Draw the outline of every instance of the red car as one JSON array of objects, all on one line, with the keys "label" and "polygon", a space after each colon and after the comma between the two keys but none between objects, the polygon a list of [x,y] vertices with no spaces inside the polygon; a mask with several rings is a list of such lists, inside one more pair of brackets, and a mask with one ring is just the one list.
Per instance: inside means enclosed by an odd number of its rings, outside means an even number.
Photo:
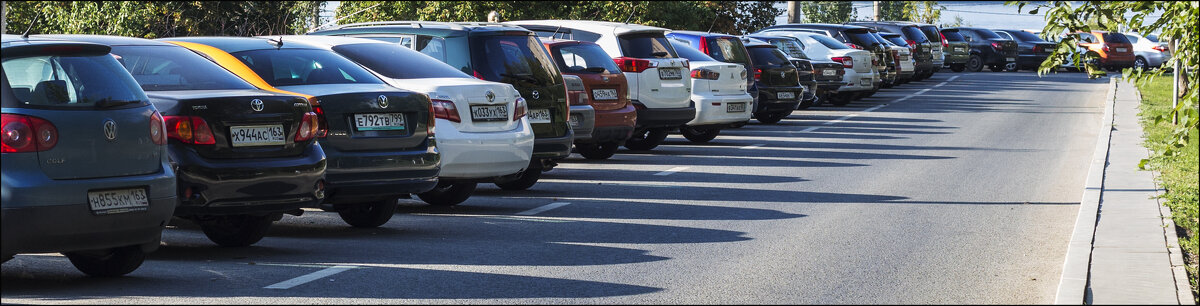
[{"label": "red car", "polygon": [[1079,45],[1088,49],[1088,52],[1097,54],[1099,66],[1111,71],[1134,66],[1135,57],[1132,43],[1121,33],[1101,31],[1094,31],[1090,32],[1081,32],[1072,34],[1079,37]]},{"label": "red car", "polygon": [[589,159],[606,159],[612,156],[618,148],[630,138],[636,124],[637,112],[628,98],[629,87],[623,72],[599,45],[591,42],[569,40],[547,39],[543,38],[543,42],[562,74],[577,76],[582,80],[584,86],[582,91],[569,91],[568,99],[573,110],[578,106],[590,106],[594,111],[594,127],[590,135],[576,135],[574,144],[578,153]]}]

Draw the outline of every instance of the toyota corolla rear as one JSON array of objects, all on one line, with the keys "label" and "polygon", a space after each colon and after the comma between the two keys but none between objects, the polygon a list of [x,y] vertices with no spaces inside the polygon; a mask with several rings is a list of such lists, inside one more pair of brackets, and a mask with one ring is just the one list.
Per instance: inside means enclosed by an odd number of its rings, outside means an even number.
[{"label": "toyota corolla rear", "polygon": [[67,252],[139,245],[143,252],[158,248],[163,227],[175,208],[175,174],[167,160],[166,138],[161,116],[128,72],[110,55],[108,45],[16,39],[5,34],[3,46],[2,105],[0,163],[3,167],[0,209],[3,239],[0,261],[19,253]]}]

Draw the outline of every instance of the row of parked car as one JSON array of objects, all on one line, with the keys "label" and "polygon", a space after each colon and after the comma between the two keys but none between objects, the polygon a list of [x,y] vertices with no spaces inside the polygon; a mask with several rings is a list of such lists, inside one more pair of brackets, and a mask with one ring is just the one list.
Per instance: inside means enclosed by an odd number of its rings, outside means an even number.
[{"label": "row of parked car", "polygon": [[632,150],[653,150],[673,131],[694,142],[711,141],[724,129],[740,127],[752,119],[775,124],[795,110],[826,102],[840,106],[888,87],[930,77],[943,67],[960,70],[1017,62],[1016,44],[1009,41],[991,43],[1000,61],[954,39],[956,31],[973,38],[972,28],[939,29],[935,26],[901,22],[779,25],[746,36],[684,31],[624,23],[570,20],[532,20],[495,23],[401,21],[349,24],[301,35],[250,37],[174,37],[153,40],[101,35],[3,35],[3,253],[5,261],[20,253],[62,252],[83,273],[100,276],[122,275],[135,270],[160,243],[162,230],[174,217],[196,223],[210,240],[222,246],[249,246],[261,240],[273,222],[311,207],[337,213],[349,226],[379,227],[393,216],[397,199],[414,195],[431,205],[454,206],[469,198],[479,183],[492,183],[505,190],[527,190],[573,151],[589,159],[608,159],[622,146]]}]

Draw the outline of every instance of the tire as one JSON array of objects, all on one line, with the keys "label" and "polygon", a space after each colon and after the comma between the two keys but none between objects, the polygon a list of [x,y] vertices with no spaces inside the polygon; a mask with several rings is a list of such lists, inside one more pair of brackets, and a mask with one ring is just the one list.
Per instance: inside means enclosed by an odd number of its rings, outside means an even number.
[{"label": "tire", "polygon": [[680,132],[684,137],[690,141],[700,143],[708,142],[712,140],[720,134],[720,128],[699,129],[684,125],[680,127]]},{"label": "tire", "polygon": [[660,128],[656,128],[654,129],[647,129],[640,132],[635,132],[631,138],[627,140],[624,146],[628,149],[642,151],[654,149],[656,147],[667,137],[667,133],[666,129]]},{"label": "tire", "polygon": [[1019,69],[1015,63],[1007,63],[1004,67],[1004,71],[1011,72],[1015,72],[1019,71]]},{"label": "tire", "polygon": [[210,240],[219,245],[227,247],[242,247],[251,245],[261,240],[265,235],[273,221],[271,217],[265,216],[243,215],[226,215],[222,216],[210,216],[203,219],[198,222],[203,232]]},{"label": "tire", "polygon": [[74,252],[63,253],[77,269],[86,274],[95,277],[112,277],[121,276],[130,273],[140,267],[144,261],[146,255],[138,245],[133,245],[105,250]]},{"label": "tire", "polygon": [[516,191],[517,190],[526,190],[536,184],[542,172],[540,169],[529,168],[522,172],[516,179],[508,181],[495,182],[495,185],[504,190]]},{"label": "tire", "polygon": [[837,106],[843,106],[848,105],[851,101],[855,93],[851,92],[841,92],[843,93],[838,93],[834,95],[831,95],[829,101],[832,105]]},{"label": "tire", "polygon": [[984,66],[982,58],[978,55],[971,55],[966,65],[966,70],[973,72],[981,72]]},{"label": "tire", "polygon": [[993,72],[999,72],[1004,70],[1005,69],[1004,66],[998,65],[989,65],[989,70],[991,70]]},{"label": "tire", "polygon": [[788,115],[787,114],[775,113],[768,113],[765,112],[761,113],[756,113],[755,115],[756,119],[761,123],[768,124],[773,124],[778,122]]},{"label": "tire", "polygon": [[962,72],[966,69],[966,65],[964,64],[952,64],[950,67],[950,69],[954,72]]},{"label": "tire", "polygon": [[613,156],[620,146],[619,144],[610,142],[611,143],[585,144],[576,144],[576,148],[579,154],[587,159],[598,160],[607,159]]},{"label": "tire", "polygon": [[438,185],[431,190],[426,192],[417,194],[418,198],[430,205],[437,206],[451,206],[459,204],[468,199],[473,193],[478,183],[470,182],[439,181]]},{"label": "tire", "polygon": [[1137,56],[1135,60],[1133,68],[1138,69],[1145,70],[1150,68],[1147,61],[1144,57],[1140,56]]}]

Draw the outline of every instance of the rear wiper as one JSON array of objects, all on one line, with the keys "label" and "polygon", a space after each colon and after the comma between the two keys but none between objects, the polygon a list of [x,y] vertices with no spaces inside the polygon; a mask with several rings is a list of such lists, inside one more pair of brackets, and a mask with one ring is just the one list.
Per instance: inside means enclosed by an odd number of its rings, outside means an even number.
[{"label": "rear wiper", "polygon": [[527,75],[520,75],[504,73],[499,74],[503,77],[506,77],[520,80],[524,80],[533,83],[537,83],[537,79],[531,76]]},{"label": "rear wiper", "polygon": [[669,53],[660,51],[661,52],[654,52],[650,53],[650,55],[661,58],[669,55]]},{"label": "rear wiper", "polygon": [[585,71],[595,73],[602,73],[607,71],[608,70],[602,67],[589,67],[584,69]]},{"label": "rear wiper", "polygon": [[109,108],[119,106],[142,102],[138,100],[114,100],[110,98],[106,98],[95,103],[94,106],[101,109],[105,108]]}]

